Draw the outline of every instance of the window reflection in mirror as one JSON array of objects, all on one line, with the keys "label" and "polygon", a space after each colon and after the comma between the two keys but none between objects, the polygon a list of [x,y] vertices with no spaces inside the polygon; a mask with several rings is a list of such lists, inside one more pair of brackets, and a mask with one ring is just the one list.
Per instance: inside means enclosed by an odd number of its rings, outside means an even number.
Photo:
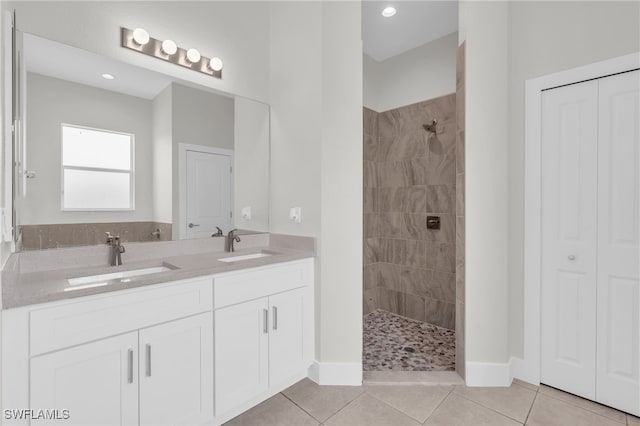
[{"label": "window reflection in mirror", "polygon": [[62,211],[76,210],[87,211],[134,210],[133,197],[133,187],[134,183],[133,164],[134,135],[62,124],[61,129],[62,165]]}]

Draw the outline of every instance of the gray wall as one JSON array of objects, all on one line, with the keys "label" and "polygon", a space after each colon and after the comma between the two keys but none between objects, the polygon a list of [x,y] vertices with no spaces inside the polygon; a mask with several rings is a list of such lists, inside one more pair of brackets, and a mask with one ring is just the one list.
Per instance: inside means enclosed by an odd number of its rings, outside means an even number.
[{"label": "gray wall", "polygon": [[[28,181],[27,196],[20,205],[22,224],[84,223],[89,222],[153,221],[152,178],[152,124],[152,105],[150,101],[36,74],[29,73],[27,79],[27,156],[29,169],[37,171],[37,178]],[[135,134],[135,212],[61,212],[61,127],[63,123]]]},{"label": "gray wall", "polygon": [[[263,231],[269,231],[269,160],[270,149],[269,138],[269,105],[244,98],[236,97],[235,102],[234,185],[235,196],[234,201],[234,226],[240,229]],[[252,217],[249,221],[241,217],[241,209],[249,205],[252,210]]]},{"label": "gray wall", "polygon": [[172,130],[173,124],[171,99],[172,101],[172,85],[170,85],[153,99],[152,111],[153,117],[153,188],[154,220],[162,222],[172,223],[172,206],[173,202],[172,195],[172,181],[173,177],[172,162]]},{"label": "gray wall", "polygon": [[385,111],[425,100],[449,94],[455,91],[456,50],[458,43],[458,34],[455,32],[408,51],[379,62],[364,54],[363,59],[363,82],[364,86],[363,99],[364,106],[378,112]]},{"label": "gray wall", "polygon": [[184,143],[228,149],[233,151],[234,143],[234,97],[228,97],[174,83],[172,87],[173,126],[172,131],[174,144]]}]

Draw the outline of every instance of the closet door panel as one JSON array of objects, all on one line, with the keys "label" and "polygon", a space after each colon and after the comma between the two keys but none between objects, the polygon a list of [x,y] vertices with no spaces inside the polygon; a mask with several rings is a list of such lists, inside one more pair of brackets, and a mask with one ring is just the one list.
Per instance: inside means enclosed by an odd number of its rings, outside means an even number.
[{"label": "closet door panel", "polygon": [[599,79],[598,181],[597,322],[597,340],[596,399],[600,402],[636,414],[640,414],[640,392],[639,369],[640,328],[639,303],[640,254],[639,250],[640,230],[639,188],[640,172],[640,122],[640,71],[635,71]]},{"label": "closet door panel", "polygon": [[597,177],[595,171],[597,164],[597,80],[550,90],[543,92],[542,159],[542,222],[541,345],[541,379],[544,383],[590,399],[595,399],[596,295],[596,201]]}]

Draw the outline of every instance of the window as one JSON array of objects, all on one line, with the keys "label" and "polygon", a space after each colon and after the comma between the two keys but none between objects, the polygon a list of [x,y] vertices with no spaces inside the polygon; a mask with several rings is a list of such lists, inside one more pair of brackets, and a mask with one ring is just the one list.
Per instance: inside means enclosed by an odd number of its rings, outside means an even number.
[{"label": "window", "polygon": [[103,130],[86,128],[63,124],[62,129],[62,210],[134,210],[133,195],[134,182],[133,163],[134,135]]}]

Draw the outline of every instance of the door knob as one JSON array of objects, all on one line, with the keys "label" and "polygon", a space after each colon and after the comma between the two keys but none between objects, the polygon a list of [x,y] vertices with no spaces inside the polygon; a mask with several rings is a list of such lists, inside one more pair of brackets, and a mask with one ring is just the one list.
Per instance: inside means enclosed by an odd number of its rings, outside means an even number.
[{"label": "door knob", "polygon": [[570,261],[574,261],[576,258],[576,256],[574,255],[569,255],[568,258]]},{"label": "door knob", "polygon": [[190,228],[201,226],[199,224],[189,223],[188,226]]}]

